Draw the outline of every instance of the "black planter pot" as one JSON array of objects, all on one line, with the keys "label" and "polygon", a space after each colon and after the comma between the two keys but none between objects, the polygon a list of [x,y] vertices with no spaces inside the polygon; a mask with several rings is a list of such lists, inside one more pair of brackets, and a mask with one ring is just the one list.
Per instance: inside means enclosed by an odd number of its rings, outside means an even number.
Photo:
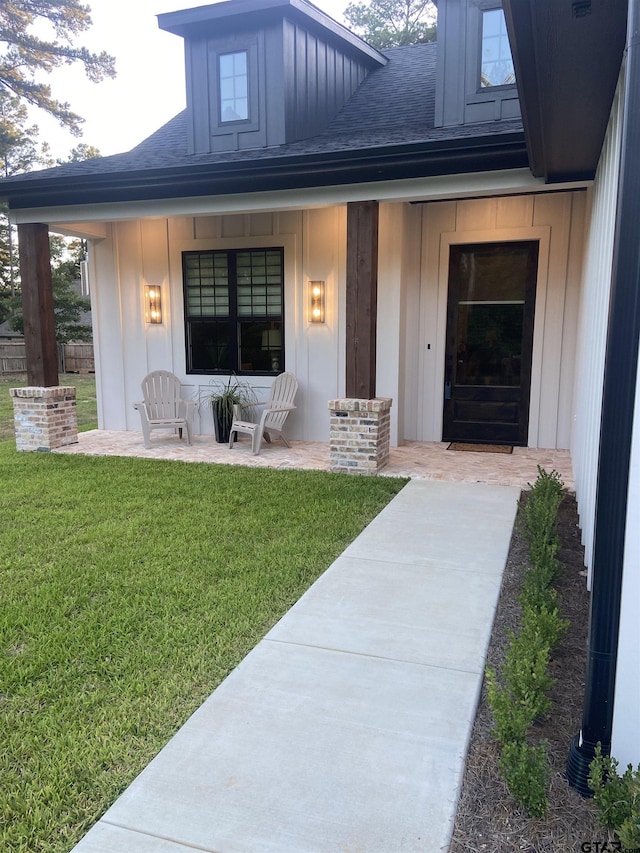
[{"label": "black planter pot", "polygon": [[230,429],[233,418],[232,413],[217,401],[212,401],[213,418],[216,442],[221,443],[228,443],[230,436]]}]

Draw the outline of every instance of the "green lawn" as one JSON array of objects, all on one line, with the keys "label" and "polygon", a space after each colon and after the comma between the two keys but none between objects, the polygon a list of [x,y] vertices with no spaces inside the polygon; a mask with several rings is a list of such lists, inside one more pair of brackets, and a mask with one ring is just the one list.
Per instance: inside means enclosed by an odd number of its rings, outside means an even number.
[{"label": "green lawn", "polygon": [[[91,374],[61,374],[59,378],[60,385],[71,385],[76,387],[76,399],[79,431],[97,427],[95,376]],[[13,401],[9,392],[10,388],[26,386],[27,382],[25,374],[16,374],[14,375],[0,375],[0,441],[14,437],[13,416]]]},{"label": "green lawn", "polygon": [[214,688],[369,521],[404,484],[401,480],[133,459],[99,458],[15,452],[13,440],[0,443],[1,496],[0,598],[0,849],[9,853],[58,853],[67,852]]}]

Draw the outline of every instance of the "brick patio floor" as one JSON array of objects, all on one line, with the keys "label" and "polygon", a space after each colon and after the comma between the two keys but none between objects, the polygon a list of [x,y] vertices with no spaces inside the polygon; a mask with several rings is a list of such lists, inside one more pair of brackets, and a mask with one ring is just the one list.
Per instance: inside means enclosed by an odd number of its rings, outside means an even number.
[{"label": "brick patio floor", "polygon": [[[330,470],[328,443],[293,441],[289,450],[279,440],[269,445],[264,442],[259,456],[252,456],[249,442],[241,438],[231,451],[226,444],[217,444],[212,436],[195,436],[191,447],[171,433],[153,433],[151,449],[144,449],[141,432],[94,430],[79,434],[79,443],[58,449],[56,453],[147,458],[218,464],[226,464],[283,469]],[[512,454],[450,451],[446,442],[406,442],[402,447],[391,448],[389,464],[382,472],[382,476],[398,476],[418,479],[484,483],[525,487],[536,480],[538,465],[548,471],[557,470],[568,490],[574,491],[574,484],[570,453],[566,450],[515,448]]]}]

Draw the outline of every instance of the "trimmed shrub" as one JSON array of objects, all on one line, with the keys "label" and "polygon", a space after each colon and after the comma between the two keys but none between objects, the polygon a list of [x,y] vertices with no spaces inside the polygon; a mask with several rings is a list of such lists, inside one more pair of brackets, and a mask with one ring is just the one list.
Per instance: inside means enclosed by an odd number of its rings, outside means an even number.
[{"label": "trimmed shrub", "polygon": [[549,673],[550,651],[556,646],[568,625],[568,621],[561,618],[557,604],[557,591],[551,587],[559,568],[557,557],[559,542],[556,530],[556,518],[563,494],[563,485],[556,471],[549,474],[538,467],[539,476],[521,513],[520,523],[529,548],[529,567],[526,573],[520,598],[523,614],[520,635],[510,634],[501,672],[501,683],[491,666],[486,669],[488,699],[494,718],[494,735],[501,745],[500,769],[513,798],[531,815],[541,817],[546,814],[546,792],[548,769],[546,742],[536,746],[526,743],[530,728],[550,707],[549,691],[554,682]]},{"label": "trimmed shrub", "polygon": [[520,599],[523,608],[531,608],[538,611],[544,609],[550,610],[557,609],[557,592],[552,585],[557,573],[557,565],[552,568],[546,565],[543,570],[526,572]]},{"label": "trimmed shrub", "polygon": [[528,642],[534,649],[538,644],[540,648],[546,648],[549,652],[556,647],[568,628],[569,620],[561,618],[557,605],[551,609],[544,605],[537,608],[529,604],[525,604],[521,636],[527,638],[522,642]]},{"label": "trimmed shrub", "polygon": [[487,665],[486,674],[488,701],[493,713],[495,727],[493,731],[494,737],[502,744],[518,742],[524,742],[527,731],[533,720],[529,708],[515,700],[511,692],[499,684],[495,670]]},{"label": "trimmed shrub", "polygon": [[599,819],[604,826],[613,829],[621,843],[624,851],[640,850],[640,763],[636,771],[630,763],[622,776],[618,775],[618,762],[614,757],[602,755],[601,744],[597,744],[595,756],[591,764],[588,782],[599,810]]},{"label": "trimmed shrub", "polygon": [[532,817],[545,817],[547,808],[547,797],[546,793],[548,773],[547,744],[543,742],[537,746],[532,746],[525,743],[510,742],[503,745],[500,761],[500,769],[512,795]]}]

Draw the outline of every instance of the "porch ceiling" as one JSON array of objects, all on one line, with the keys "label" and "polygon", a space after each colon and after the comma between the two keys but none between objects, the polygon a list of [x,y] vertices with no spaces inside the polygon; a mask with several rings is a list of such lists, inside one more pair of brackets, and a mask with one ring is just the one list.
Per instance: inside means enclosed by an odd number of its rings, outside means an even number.
[{"label": "porch ceiling", "polygon": [[627,0],[503,0],[512,47],[531,169],[535,177],[544,177],[547,182],[588,179],[594,178],[620,70],[626,35]]}]

